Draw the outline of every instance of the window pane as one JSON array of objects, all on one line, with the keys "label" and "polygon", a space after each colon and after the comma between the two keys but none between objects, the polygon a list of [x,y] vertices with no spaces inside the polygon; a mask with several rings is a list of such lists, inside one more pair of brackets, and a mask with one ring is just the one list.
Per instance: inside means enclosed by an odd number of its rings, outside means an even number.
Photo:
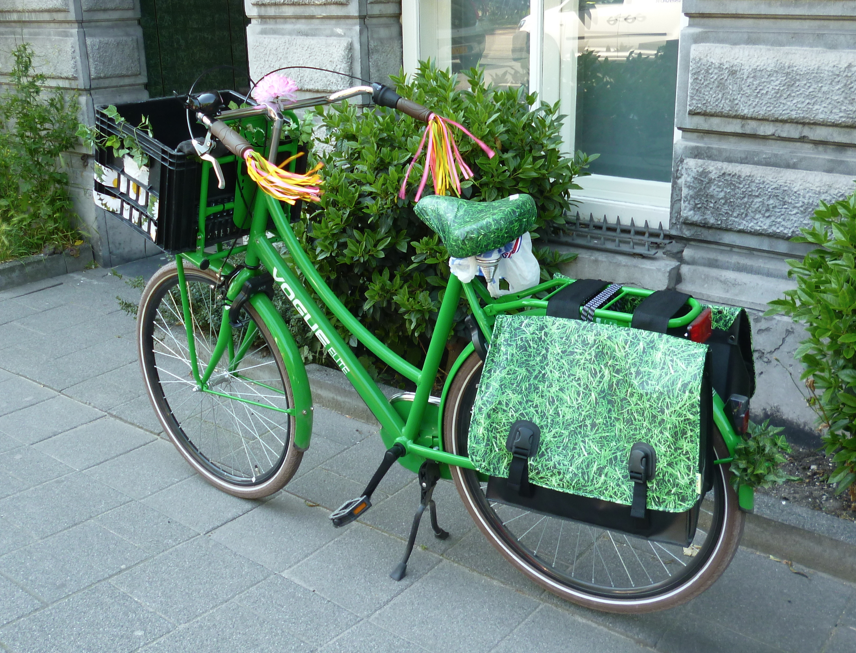
[{"label": "window pane", "polygon": [[[484,69],[486,80],[497,85],[529,86],[528,34],[518,31],[518,24],[529,12],[529,0],[422,0],[419,4],[420,22],[420,58],[424,60],[430,57],[442,68],[448,68],[458,73],[475,65]],[[461,87],[467,86],[461,74]]]},{"label": "window pane", "polygon": [[597,2],[581,2],[576,18],[580,25],[577,59],[575,149],[602,155],[591,167],[591,173],[669,182],[671,175],[678,46],[678,36],[681,25],[681,2],[677,0],[605,0]]}]

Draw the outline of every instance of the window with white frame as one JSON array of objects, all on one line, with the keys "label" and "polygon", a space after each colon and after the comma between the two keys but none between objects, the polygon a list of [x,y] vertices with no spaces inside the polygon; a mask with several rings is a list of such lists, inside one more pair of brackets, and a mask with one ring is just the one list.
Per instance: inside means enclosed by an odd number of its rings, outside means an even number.
[{"label": "window with white frame", "polygon": [[499,85],[525,86],[548,103],[561,102],[561,113],[566,115],[563,138],[567,151],[580,150],[601,155],[590,167],[593,176],[581,180],[584,190],[575,194],[583,213],[668,224],[672,156],[679,31],[684,23],[681,0],[402,0],[405,69],[412,74],[419,60],[431,59],[457,73],[476,64],[483,69],[487,80]]}]

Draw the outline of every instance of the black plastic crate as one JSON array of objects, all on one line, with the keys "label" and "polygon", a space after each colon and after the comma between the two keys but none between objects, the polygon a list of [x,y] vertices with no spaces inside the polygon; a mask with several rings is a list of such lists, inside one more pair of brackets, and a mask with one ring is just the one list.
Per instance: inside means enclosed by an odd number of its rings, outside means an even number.
[{"label": "black plastic crate", "polygon": [[[147,115],[155,137],[136,131],[136,138],[149,159],[148,170],[139,171],[134,164],[116,158],[111,149],[97,149],[95,176],[95,203],[133,227],[165,251],[173,253],[192,250],[232,239],[248,233],[250,217],[247,208],[251,207],[256,187],[245,174],[243,163],[224,150],[213,154],[220,157],[226,184],[225,189],[218,189],[215,172],[209,169],[207,184],[202,189],[204,163],[193,152],[187,125],[186,110],[180,98],[161,98],[138,103],[119,105],[115,108],[126,121],[126,125],[119,125],[103,111],[105,107],[96,108],[96,127],[103,134],[127,134]],[[267,153],[270,125],[262,115],[229,123],[241,132],[259,152]],[[284,138],[280,147],[280,160],[297,152],[297,144]],[[206,129],[191,119],[193,137],[205,137]],[[224,101],[244,102],[243,98],[229,91],[222,91]],[[300,212],[300,202],[291,208],[293,220]],[[298,159],[299,168],[305,169],[305,156]]]}]

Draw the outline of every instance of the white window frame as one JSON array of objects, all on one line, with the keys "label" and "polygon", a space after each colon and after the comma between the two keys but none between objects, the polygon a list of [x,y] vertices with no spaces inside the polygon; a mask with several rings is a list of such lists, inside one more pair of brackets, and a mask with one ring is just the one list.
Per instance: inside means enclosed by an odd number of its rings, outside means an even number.
[{"label": "white window frame", "polygon": [[[597,220],[605,218],[612,223],[620,217],[623,225],[633,219],[637,225],[648,221],[649,225],[669,228],[671,196],[671,183],[601,175],[592,175],[577,180],[584,190],[572,192],[572,197],[577,203],[577,209],[582,217],[588,218],[591,213]],[[420,23],[419,0],[402,0],[402,30],[404,71],[409,75],[415,74],[420,58]],[[530,38],[530,89],[541,97],[543,85],[543,68],[544,0],[530,0],[530,11],[534,20]],[[675,142],[680,138],[680,132],[675,129]],[[684,14],[682,27],[686,26],[687,20]]]}]

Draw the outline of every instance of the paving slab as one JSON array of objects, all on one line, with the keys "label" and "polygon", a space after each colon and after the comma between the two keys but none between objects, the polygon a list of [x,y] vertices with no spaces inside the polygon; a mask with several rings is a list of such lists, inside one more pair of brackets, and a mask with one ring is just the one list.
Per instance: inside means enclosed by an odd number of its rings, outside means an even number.
[{"label": "paving slab", "polygon": [[545,591],[511,566],[477,529],[472,529],[457,541],[443,554],[445,558],[471,570],[513,588],[522,593],[537,597],[543,596]]},{"label": "paving slab", "polygon": [[208,532],[251,510],[259,504],[255,501],[240,499],[219,491],[195,474],[186,479],[143,499],[144,504],[160,512],[201,533]]},{"label": "paving slab", "polygon": [[[143,560],[146,556],[144,551],[93,522],[85,522],[21,549],[0,557],[0,572],[45,601],[51,603],[87,587]],[[51,565],[45,565],[44,560],[51,560]]]},{"label": "paving slab", "polygon": [[[423,515],[423,524],[418,533],[415,545],[436,553],[443,553],[457,544],[476,527],[463,505],[453,484],[449,481],[441,480],[436,486],[433,496],[437,508],[438,524],[450,534],[446,540],[435,537],[430,525],[428,513]],[[421,494],[417,478],[410,473],[411,482],[388,499],[377,503],[358,520],[404,540],[408,538],[415,513],[420,501]]]},{"label": "paving slab", "polygon": [[430,571],[418,586],[406,590],[371,617],[370,622],[401,634],[405,638],[432,650],[462,650],[474,652],[489,652],[541,606],[536,600],[447,562],[443,562]]},{"label": "paving slab", "polygon": [[99,419],[69,430],[34,444],[33,448],[54,458],[76,470],[83,470],[106,461],[153,442],[156,436],[108,416],[104,416]]},{"label": "paving slab", "polygon": [[197,536],[114,577],[110,582],[150,609],[177,624],[188,623],[219,606],[268,577],[271,573],[263,567],[238,555],[206,536]]},{"label": "paving slab", "polygon": [[19,320],[35,313],[39,310],[24,303],[8,299],[4,300],[0,299],[0,325]]},{"label": "paving slab", "polygon": [[144,396],[145,388],[138,364],[135,360],[131,362],[99,375],[91,377],[74,385],[66,387],[63,391],[66,395],[104,411],[109,411],[115,407],[135,398]]},{"label": "paving slab", "polygon": [[[327,470],[354,481],[365,486],[383,459],[386,449],[377,430],[371,429],[368,437],[353,445],[324,462],[321,466]],[[386,495],[391,495],[415,480],[415,474],[401,466],[395,464],[384,477],[379,487]]]},{"label": "paving slab", "polygon": [[[125,421],[135,425],[152,433],[160,435],[165,438],[163,429],[154,411],[151,403],[147,395],[143,394],[123,403],[111,407],[107,412],[112,415]],[[139,368],[137,365],[137,374],[139,374]]]},{"label": "paving slab", "polygon": [[286,653],[308,653],[314,649],[298,638],[279,622],[259,614],[257,610],[231,602],[175,630],[156,642],[142,649],[146,653],[174,653],[178,651],[185,651],[195,653],[223,653],[223,651],[274,651]]},{"label": "paving slab", "polygon": [[237,553],[277,573],[281,572],[297,564],[334,539],[343,535],[347,530],[335,529],[327,517],[329,513],[319,506],[285,492],[280,492],[272,498],[211,532],[212,538]]},{"label": "paving slab", "polygon": [[751,633],[755,640],[783,650],[798,653],[820,651],[854,594],[853,586],[841,583],[823,574],[801,570],[797,574],[785,563],[772,560],[767,556],[741,551],[717,582],[688,606],[689,612],[697,619],[704,619],[743,634]]},{"label": "paving slab", "polygon": [[55,392],[51,389],[24,379],[10,379],[0,383],[0,416],[43,402],[56,396]]},{"label": "paving slab", "polygon": [[0,454],[10,449],[20,446],[21,442],[1,432],[0,433]]},{"label": "paving slab", "polygon": [[[330,511],[335,510],[349,500],[361,496],[373,472],[368,472],[364,481],[355,481],[330,471],[321,466],[291,481],[287,487],[290,493],[318,504]],[[380,502],[389,496],[383,491],[378,489],[373,496],[373,501]]]},{"label": "paving slab", "polygon": [[103,417],[104,413],[82,403],[61,395],[55,396],[39,404],[8,413],[0,418],[0,431],[9,435],[22,444],[34,444],[68,430]]},{"label": "paving slab", "polygon": [[546,605],[542,605],[497,645],[493,650],[497,653],[513,653],[534,648],[540,653],[565,653],[569,651],[596,651],[600,653],[642,653],[648,649],[634,643],[624,636],[611,632],[591,623]]},{"label": "paving slab", "polygon": [[771,646],[746,635],[738,633],[723,625],[695,617],[693,619],[676,621],[673,628],[667,632],[657,644],[656,650],[665,653],[718,653],[722,651],[731,651],[743,653],[779,653],[781,648]]},{"label": "paving slab", "polygon": [[6,626],[0,629],[0,643],[11,653],[78,653],[85,651],[119,653],[129,653],[170,631],[174,627],[167,620],[142,606],[134,600],[108,583],[101,583],[89,589]]},{"label": "paving slab", "polygon": [[40,600],[31,593],[24,590],[19,584],[15,583],[0,575],[0,597],[2,597],[2,601],[0,601],[0,627],[5,624],[15,620],[45,605],[43,601]]},{"label": "paving slab", "polygon": [[317,647],[325,645],[362,620],[358,616],[311,591],[279,575],[273,575],[237,597],[232,601],[241,604],[263,618],[280,624],[281,628],[313,646]]},{"label": "paving slab", "polygon": [[20,524],[9,518],[2,515],[2,510],[0,510],[0,555],[11,552],[35,542],[37,538]]},{"label": "paving slab", "polygon": [[[161,439],[150,436],[143,445],[88,469],[85,475],[117,490],[127,497],[140,500],[194,476],[195,472],[180,455],[172,444]],[[129,429],[134,428],[127,425],[122,425]]]},{"label": "paving slab", "polygon": [[317,593],[349,611],[364,617],[370,615],[413,584],[440,562],[439,557],[419,549],[415,549],[408,565],[407,574],[401,581],[395,581],[388,577],[404,553],[403,543],[399,540],[382,534],[358,523],[347,526],[347,532],[323,547],[312,556],[284,572],[284,576]]},{"label": "paving slab", "polygon": [[127,502],[128,499],[107,486],[74,474],[70,474],[6,498],[0,501],[0,518],[6,518],[37,538],[43,538],[81,523]]},{"label": "paving slab", "polygon": [[[311,440],[311,444],[308,450],[304,454],[299,467],[295,475],[290,483],[294,483],[296,479],[307,474],[323,464],[323,463],[344,450],[350,445],[342,443],[320,435],[314,434]],[[316,408],[316,413],[321,412]]]},{"label": "paving slab", "polygon": [[424,648],[368,621],[362,621],[332,642],[320,649],[320,653],[364,653],[368,651],[375,653],[425,653],[435,649]]},{"label": "paving slab", "polygon": [[122,505],[95,518],[94,522],[151,555],[159,554],[197,536],[197,532],[138,502],[134,501]]},{"label": "paving slab", "polygon": [[29,446],[23,445],[6,451],[0,455],[0,470],[17,479],[22,483],[21,490],[26,489],[68,474],[72,472],[73,468],[56,459]]}]

